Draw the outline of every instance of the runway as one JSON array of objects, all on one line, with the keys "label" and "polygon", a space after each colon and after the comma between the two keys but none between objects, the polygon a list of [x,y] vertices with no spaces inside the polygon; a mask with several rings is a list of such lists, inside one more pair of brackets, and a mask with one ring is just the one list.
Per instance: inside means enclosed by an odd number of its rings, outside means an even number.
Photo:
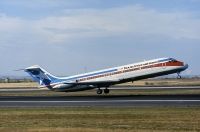
[{"label": "runway", "polygon": [[12,97],[8,96],[4,96],[0,97],[0,107],[90,107],[94,106],[115,107],[128,107],[149,106],[200,106],[200,95],[148,95],[118,96],[100,96],[96,95],[98,96],[74,96],[62,97],[58,96],[44,97],[45,96],[31,97],[22,97],[16,96]]},{"label": "runway", "polygon": [[[171,95],[167,94],[161,95],[152,95],[154,94],[146,95],[131,95],[131,92],[134,93],[134,90],[143,89],[141,90],[148,89],[156,89],[154,90],[161,89],[181,89],[192,89],[196,90],[200,89],[199,87],[137,87],[133,88],[129,87],[119,87],[117,88],[110,88],[113,92],[113,94],[116,89],[119,93],[120,89],[125,89],[130,90],[130,95],[112,95],[114,94],[106,95],[95,95],[95,91],[90,92],[93,95],[70,95],[66,93],[62,94],[59,94],[55,92],[51,92],[51,95],[42,95],[39,93],[45,93],[48,91],[44,89],[42,89],[42,90],[34,88],[30,89],[0,89],[0,107],[56,107],[138,107],[143,106],[141,107],[156,106],[200,106],[200,94],[175,94]],[[34,95],[30,95],[30,93],[33,93],[34,91]],[[19,94],[23,93],[22,96]],[[16,93],[13,95],[11,94]]]},{"label": "runway", "polygon": [[[200,89],[200,86],[182,86],[176,87],[178,86],[174,87],[140,87],[142,86],[138,87],[133,87],[127,86],[121,87],[117,86],[119,87],[112,87],[108,89],[113,90],[153,90],[166,89],[164,90],[169,89],[177,89],[175,90],[180,89]],[[40,88],[34,87],[36,88],[0,88],[0,92],[23,92],[38,91],[50,91],[46,88]]]},{"label": "runway", "polygon": [[[132,87],[128,86],[124,87],[119,87],[120,86],[116,87],[112,87],[108,89],[113,90],[157,90],[161,89],[165,90],[167,89],[171,90],[169,89],[173,90],[186,89],[200,89],[200,86],[187,86],[181,87],[183,86],[175,87]],[[50,91],[46,88],[38,88],[34,87],[36,88],[0,88],[0,92],[24,92],[39,91]]]}]

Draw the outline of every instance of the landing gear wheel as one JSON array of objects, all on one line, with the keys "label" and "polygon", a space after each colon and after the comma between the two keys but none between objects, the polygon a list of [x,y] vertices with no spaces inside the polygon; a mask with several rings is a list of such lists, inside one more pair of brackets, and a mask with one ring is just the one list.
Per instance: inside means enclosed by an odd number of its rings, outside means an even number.
[{"label": "landing gear wheel", "polygon": [[105,90],[104,88],[104,92],[105,94],[109,94],[110,90],[106,88]]},{"label": "landing gear wheel", "polygon": [[100,89],[98,89],[97,92],[97,94],[102,94],[103,91]]}]

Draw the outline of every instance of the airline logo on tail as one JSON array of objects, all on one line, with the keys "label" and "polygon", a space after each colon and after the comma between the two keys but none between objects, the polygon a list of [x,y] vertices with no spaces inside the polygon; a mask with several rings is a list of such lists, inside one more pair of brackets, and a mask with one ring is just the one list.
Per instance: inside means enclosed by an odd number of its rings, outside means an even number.
[{"label": "airline logo on tail", "polygon": [[43,69],[37,65],[33,66],[32,66],[25,69],[25,71],[31,75],[33,79],[39,83],[41,85],[45,86],[49,86],[54,79],[55,81],[55,79],[52,75],[48,73]]}]

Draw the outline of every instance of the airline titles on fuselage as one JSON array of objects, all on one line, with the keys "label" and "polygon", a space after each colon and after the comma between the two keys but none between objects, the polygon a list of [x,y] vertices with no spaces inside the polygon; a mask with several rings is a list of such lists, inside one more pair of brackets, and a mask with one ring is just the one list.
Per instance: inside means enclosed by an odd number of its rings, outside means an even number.
[{"label": "airline titles on fuselage", "polygon": [[[148,62],[141,64],[143,63],[139,64],[134,64],[129,66],[125,66],[121,68],[115,69],[117,70],[113,72],[109,72],[108,70],[108,73],[93,75],[95,76],[91,76],[79,79],[79,80],[76,81],[79,82],[90,80],[99,78],[104,77],[111,76],[115,75],[129,72],[136,71],[144,69],[146,69],[155,67],[159,67],[164,66],[164,63],[158,63],[158,61],[153,61],[155,62]],[[165,65],[166,67],[166,64]]]}]

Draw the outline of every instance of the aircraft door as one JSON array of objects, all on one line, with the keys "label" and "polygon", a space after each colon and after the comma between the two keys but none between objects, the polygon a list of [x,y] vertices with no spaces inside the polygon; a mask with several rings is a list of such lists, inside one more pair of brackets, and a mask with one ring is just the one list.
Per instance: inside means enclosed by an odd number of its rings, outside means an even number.
[{"label": "aircraft door", "polygon": [[166,69],[166,63],[162,63],[162,68],[165,69]]}]

